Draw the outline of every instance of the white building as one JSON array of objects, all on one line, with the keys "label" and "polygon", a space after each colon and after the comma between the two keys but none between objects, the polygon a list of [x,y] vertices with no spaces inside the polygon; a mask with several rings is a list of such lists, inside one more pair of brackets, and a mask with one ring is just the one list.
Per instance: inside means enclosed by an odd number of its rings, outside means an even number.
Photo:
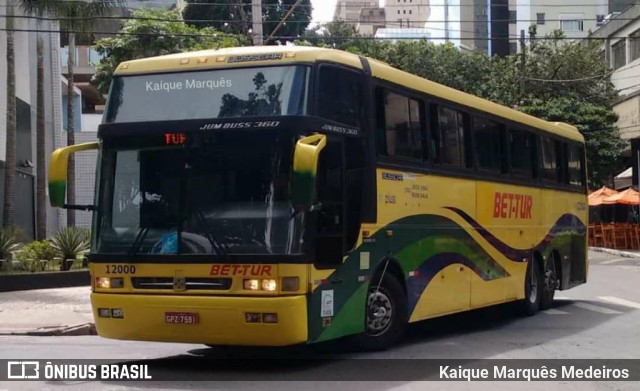
[{"label": "white building", "polygon": [[[20,227],[30,239],[35,237],[35,177],[37,168],[36,153],[36,95],[37,83],[36,50],[37,34],[29,30],[56,30],[58,26],[48,21],[42,21],[38,23],[34,20],[25,18],[19,7],[14,7],[14,29],[19,30],[14,33],[17,124],[17,147],[15,201],[15,225]],[[40,33],[44,46],[45,75],[44,73],[46,151],[47,161],[55,146],[60,146],[63,138],[62,97],[62,78],[59,63],[59,33]],[[0,22],[0,159],[2,166],[0,170],[0,210],[4,193],[4,165],[6,153],[7,68],[6,56],[7,38],[5,29],[7,25],[6,17],[1,17]],[[55,232],[59,226],[58,211],[47,206],[47,229],[49,234]],[[0,0],[0,8],[5,15],[7,8],[7,0]]]},{"label": "white building", "polygon": [[393,41],[402,40],[407,40],[430,39],[430,33],[428,29],[422,28],[382,28],[377,30],[375,37],[382,39],[388,39]]},{"label": "white building", "polygon": [[622,139],[630,139],[640,137],[640,5],[636,5],[610,19],[590,36],[591,40],[601,38],[603,53],[613,70],[611,80],[620,96],[618,103],[614,106],[614,110],[619,116],[618,124]]},{"label": "white building", "polygon": [[354,27],[358,24],[362,8],[377,8],[380,3],[376,0],[370,1],[364,0],[337,0],[333,21],[342,21],[353,25]]},{"label": "white building", "polygon": [[386,28],[405,28],[409,29],[414,28],[425,28],[426,23],[429,18],[430,13],[429,0],[386,0],[385,6]]},{"label": "white building", "polygon": [[550,34],[555,30],[562,30],[568,38],[580,39],[588,36],[590,31],[594,31],[604,23],[604,19],[609,13],[609,6],[610,0],[564,0],[550,8],[550,0],[518,0],[516,9],[518,22],[516,28],[519,35],[522,29],[527,35],[530,25],[536,24],[537,36],[542,37]]}]

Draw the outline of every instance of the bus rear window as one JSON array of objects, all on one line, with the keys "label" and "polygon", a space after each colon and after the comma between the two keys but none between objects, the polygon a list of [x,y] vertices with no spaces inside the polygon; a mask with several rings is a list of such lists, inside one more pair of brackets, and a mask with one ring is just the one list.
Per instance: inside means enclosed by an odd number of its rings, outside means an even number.
[{"label": "bus rear window", "polygon": [[113,81],[105,119],[105,123],[221,118],[296,115],[306,114],[308,77],[308,66],[283,66],[273,67],[215,70],[115,77]]}]

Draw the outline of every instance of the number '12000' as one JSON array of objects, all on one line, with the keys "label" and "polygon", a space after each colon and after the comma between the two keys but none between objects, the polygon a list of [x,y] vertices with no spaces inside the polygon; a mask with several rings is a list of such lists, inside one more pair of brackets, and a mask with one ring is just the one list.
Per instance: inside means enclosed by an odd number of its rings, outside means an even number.
[{"label": "number '12000'", "polygon": [[136,269],[135,265],[106,265],[106,273],[109,274],[135,274],[136,270]]}]

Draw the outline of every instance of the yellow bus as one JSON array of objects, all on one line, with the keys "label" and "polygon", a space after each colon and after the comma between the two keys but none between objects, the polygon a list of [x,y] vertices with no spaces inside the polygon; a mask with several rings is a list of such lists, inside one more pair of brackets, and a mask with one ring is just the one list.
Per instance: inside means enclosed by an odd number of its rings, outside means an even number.
[{"label": "yellow bus", "polygon": [[[93,210],[92,244],[89,256],[92,287],[91,299],[98,334],[107,338],[228,345],[277,346],[318,342],[352,335],[366,349],[386,349],[401,337],[407,323],[517,300],[528,315],[550,306],[555,292],[587,282],[585,149],[583,136],[571,125],[551,123],[432,82],[357,55],[325,48],[288,47],[244,47],[177,54],[123,62],[114,74],[98,142],[67,147],[53,152],[50,168],[50,196],[53,206]],[[99,153],[94,206],[65,205],[67,160],[73,152],[96,148]]]}]

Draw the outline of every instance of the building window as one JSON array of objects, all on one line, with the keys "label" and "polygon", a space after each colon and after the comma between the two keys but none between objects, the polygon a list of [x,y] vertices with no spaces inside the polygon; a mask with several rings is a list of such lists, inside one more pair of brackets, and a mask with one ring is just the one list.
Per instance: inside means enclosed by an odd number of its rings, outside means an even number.
[{"label": "building window", "polygon": [[509,10],[509,23],[511,24],[515,24],[517,21],[517,14],[515,10]]},{"label": "building window", "polygon": [[613,63],[612,65],[614,69],[618,69],[626,64],[626,43],[625,39],[621,39],[621,40],[612,45],[612,51]]},{"label": "building window", "polygon": [[583,20],[576,19],[574,20],[569,19],[565,20],[560,20],[560,29],[563,31],[583,31]]},{"label": "building window", "polygon": [[584,31],[583,20],[585,15],[581,14],[559,14],[559,22],[560,22],[559,26],[562,31],[570,31],[575,32],[580,31]]},{"label": "building window", "polygon": [[637,30],[629,35],[630,45],[630,54],[631,56],[630,61],[632,61],[638,58],[640,58],[640,30]]},{"label": "building window", "polygon": [[604,23],[604,15],[596,15],[596,26],[602,26]]},{"label": "building window", "polygon": [[536,14],[537,20],[536,18],[537,22],[535,22],[539,25],[544,25],[545,23],[545,13],[538,13]]},{"label": "building window", "polygon": [[400,14],[400,10],[398,10],[397,13]]}]

